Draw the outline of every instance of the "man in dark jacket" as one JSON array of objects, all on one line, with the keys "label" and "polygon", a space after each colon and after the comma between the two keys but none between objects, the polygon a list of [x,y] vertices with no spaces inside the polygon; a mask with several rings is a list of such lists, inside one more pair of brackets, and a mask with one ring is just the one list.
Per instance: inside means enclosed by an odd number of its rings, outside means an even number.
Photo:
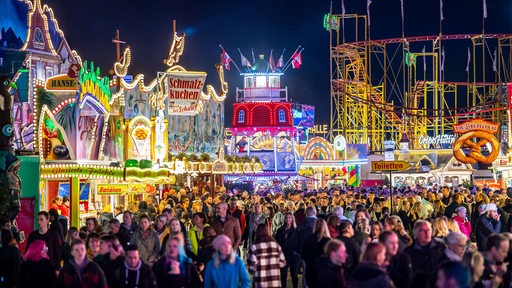
[{"label": "man in dark jacket", "polygon": [[[301,255],[303,251],[303,246],[306,238],[313,234],[313,228],[315,223],[317,219],[316,214],[316,208],[313,206],[308,206],[306,209],[306,218],[299,224],[297,228],[299,249],[298,251]],[[302,276],[303,274],[303,283],[305,283],[306,267],[305,261],[302,260],[301,262],[303,269]]]},{"label": "man in dark jacket", "polygon": [[484,251],[485,242],[488,236],[492,234],[499,234],[501,229],[501,225],[500,216],[497,211],[498,210],[496,204],[492,203],[488,203],[485,208],[485,212],[478,220],[475,228],[475,232],[477,245],[479,251]]},{"label": "man in dark jacket", "polygon": [[129,245],[126,250],[126,259],[123,266],[115,272],[115,276],[117,280],[116,283],[118,288],[133,288],[137,287],[158,288],[156,278],[153,272],[149,266],[143,263],[140,257],[138,249],[136,245]]},{"label": "man in dark jacket", "polygon": [[[433,238],[432,237],[432,232],[431,225],[428,221],[422,220],[417,220],[414,225],[413,229],[414,241],[412,245],[406,248],[404,252],[410,256],[413,272],[414,274],[411,287],[414,287],[415,280],[420,279],[430,281],[435,281],[437,265],[441,256],[443,255],[445,248],[445,244]],[[433,286],[435,282],[431,282],[429,286]]]},{"label": "man in dark jacket", "polygon": [[324,252],[325,256],[319,257],[316,263],[317,267],[316,271],[318,271],[317,278],[317,283],[318,287],[326,288],[335,287],[342,288],[346,287],[343,269],[342,266],[345,261],[347,256],[347,252],[344,243],[341,241],[336,239],[332,239],[325,245]]}]

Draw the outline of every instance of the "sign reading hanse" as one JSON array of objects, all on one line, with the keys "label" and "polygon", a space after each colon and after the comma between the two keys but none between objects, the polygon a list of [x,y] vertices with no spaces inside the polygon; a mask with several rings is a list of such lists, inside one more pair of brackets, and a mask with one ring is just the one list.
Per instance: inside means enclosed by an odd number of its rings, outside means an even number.
[{"label": "sign reading hanse", "polygon": [[168,111],[170,115],[193,115],[197,114],[197,107],[200,100],[200,96],[205,82],[206,74],[205,72],[167,72],[168,79],[169,97],[169,106]]},{"label": "sign reading hanse", "polygon": [[76,91],[77,89],[76,84],[77,86],[76,78],[72,78],[65,74],[61,74],[63,75],[59,75],[52,77],[51,77],[46,80],[45,87],[46,90],[59,91]]},{"label": "sign reading hanse", "polygon": [[408,163],[403,161],[373,161],[372,164],[372,172],[383,171],[400,171],[408,169],[412,165]]}]

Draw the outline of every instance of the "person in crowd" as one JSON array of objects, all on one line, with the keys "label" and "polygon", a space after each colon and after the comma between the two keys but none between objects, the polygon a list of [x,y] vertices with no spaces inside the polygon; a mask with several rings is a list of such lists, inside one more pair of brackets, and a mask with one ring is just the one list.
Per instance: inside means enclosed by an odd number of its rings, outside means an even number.
[{"label": "person in crowd", "polygon": [[123,248],[118,239],[113,235],[106,234],[101,236],[100,247],[100,254],[94,258],[94,262],[98,264],[104,273],[109,287],[116,287],[115,271],[123,266],[125,261],[125,253]]},{"label": "person in crowd", "polygon": [[34,231],[30,233],[27,242],[27,251],[34,240],[43,240],[48,248],[47,254],[51,263],[53,264],[55,271],[60,271],[61,251],[61,243],[59,235],[55,231],[49,230],[49,216],[48,212],[44,211],[39,211],[37,218],[39,229]]},{"label": "person in crowd", "polygon": [[501,286],[507,283],[503,283],[503,279],[507,270],[508,262],[504,262],[509,250],[509,242],[507,238],[501,235],[497,234],[492,234],[487,237],[484,249],[484,271],[481,279],[483,283],[491,283],[493,287],[503,287]]},{"label": "person in crowd", "polygon": [[437,199],[432,202],[433,207],[433,212],[432,217],[435,218],[441,217],[445,215],[445,211],[447,207],[440,199]]},{"label": "person in crowd", "polygon": [[497,206],[493,203],[488,203],[485,207],[485,212],[478,220],[476,224],[475,231],[477,246],[479,251],[484,251],[485,243],[488,236],[492,234],[499,234],[501,229],[502,224],[500,220],[500,216],[497,211]]},{"label": "person in crowd", "polygon": [[446,224],[449,232],[457,232],[461,233],[459,226],[459,224],[453,219],[455,218],[449,218],[448,220],[447,218]]},{"label": "person in crowd", "polygon": [[0,287],[12,288],[18,287],[18,282],[21,263],[21,254],[13,235],[11,231],[12,230],[2,229],[0,231],[1,242],[0,253]]},{"label": "person in crowd", "polygon": [[304,240],[304,244],[303,249],[301,252],[302,259],[304,260],[306,269],[305,273],[307,286],[310,287],[316,287],[316,276],[317,272],[315,267],[316,259],[323,254],[323,249],[326,243],[330,240],[330,236],[327,224],[324,219],[318,218],[316,219],[312,234]]},{"label": "person in crowd", "polygon": [[411,225],[415,225],[413,224],[418,220],[423,219],[422,215],[423,205],[421,201],[420,201],[413,203],[407,215],[407,216],[410,221]]},{"label": "person in crowd", "polygon": [[193,264],[191,259],[187,257],[184,248],[183,238],[176,235],[170,238],[165,248],[165,254],[155,264],[152,269],[155,275],[159,287],[176,288],[186,287],[189,288],[198,288],[202,286],[201,279],[195,265]]},{"label": "person in crowd", "polygon": [[[197,256],[197,260],[200,264],[205,265],[211,260],[215,251],[212,244],[215,237],[217,236],[214,229],[210,226],[203,228],[203,234],[204,236],[202,240],[200,240],[199,245]],[[203,275],[204,269],[201,271]]]},{"label": "person in crowd", "polygon": [[184,245],[187,255],[195,260],[195,255],[193,252],[192,253],[190,240],[187,235],[187,230],[183,230],[182,221],[175,217],[170,220],[168,224],[169,230],[170,232],[168,236],[164,237],[161,248],[160,255],[164,254],[167,241],[173,236],[179,234],[184,238]]},{"label": "person in crowd", "polygon": [[86,244],[86,248],[87,255],[89,258],[89,260],[94,260],[94,258],[100,254],[100,234],[96,233],[92,232],[94,233],[90,233],[87,235]]},{"label": "person in crowd", "polygon": [[221,234],[215,238],[212,244],[216,252],[215,252],[211,261],[209,261],[205,269],[204,284],[204,288],[238,287],[241,288],[249,288],[251,284],[251,281],[245,265],[242,259],[237,256],[232,244],[231,240],[227,235]]},{"label": "person in crowd", "polygon": [[463,197],[462,193],[454,193],[451,198],[451,202],[446,208],[444,212],[444,216],[448,218],[452,218],[456,212],[456,211],[461,205],[463,201]]},{"label": "person in crowd", "polygon": [[382,244],[377,242],[373,242],[368,244],[361,258],[361,262],[354,271],[351,276],[350,283],[352,287],[370,288],[377,287],[394,287],[394,286],[385,268],[386,256],[386,247]]},{"label": "person in crowd", "polygon": [[[369,219],[365,217],[361,217],[357,218],[357,212],[356,214],[356,218],[354,224],[354,230],[355,232],[353,237],[361,247],[370,241],[370,236],[371,228],[370,224]],[[361,213],[358,214],[361,215]]]},{"label": "person in crowd", "polygon": [[382,223],[379,221],[372,221],[370,225],[370,233],[369,237],[371,242],[378,242],[378,239],[379,235],[384,231]]},{"label": "person in crowd", "polygon": [[80,229],[80,230],[85,232],[87,235],[91,233],[95,233],[100,234],[103,232],[103,229],[100,224],[97,218],[93,217],[89,217],[87,218],[86,219],[85,226]]},{"label": "person in crowd", "polygon": [[277,230],[284,225],[285,220],[286,206],[285,202],[281,202],[277,205],[278,209],[271,219],[271,235],[276,235]]},{"label": "person in crowd", "polygon": [[466,250],[468,238],[463,234],[459,232],[450,232],[445,238],[446,248],[443,254],[439,259],[439,263],[454,261],[461,262]]},{"label": "person in crowd", "polygon": [[343,288],[347,287],[342,266],[344,264],[347,257],[347,253],[346,248],[343,242],[337,239],[331,239],[326,244],[324,248],[324,255],[317,260],[316,265],[316,270],[318,273],[316,276],[316,281],[317,287],[328,288]]},{"label": "person in crowd", "polygon": [[97,264],[89,260],[87,256],[85,242],[80,239],[75,239],[71,244],[71,249],[72,259],[67,263],[64,266],[59,274],[55,288],[71,288],[76,287],[78,288],[89,287],[108,288],[107,283],[103,272]]},{"label": "person in crowd", "polygon": [[160,215],[155,218],[154,230],[158,235],[160,242],[161,247],[165,247],[163,245],[164,238],[170,233],[169,227],[167,225],[167,217],[164,215]]},{"label": "person in crowd", "polygon": [[[126,235],[127,239],[131,239],[132,236],[139,228],[137,224],[133,219],[133,213],[128,210],[127,210],[123,212],[123,221],[122,226],[125,230]],[[131,243],[126,243],[129,244]]]},{"label": "person in crowd", "polygon": [[150,267],[155,263],[159,256],[160,250],[160,242],[159,238],[157,234],[150,226],[150,219],[148,215],[142,214],[139,218],[139,229],[133,234],[131,238],[130,243],[137,245],[138,248],[137,253],[140,257],[143,262]]},{"label": "person in crowd", "polygon": [[63,202],[63,198],[61,196],[57,195],[57,197],[56,195],[52,201],[52,203],[49,208],[50,209],[55,209],[57,211],[58,215],[60,215],[62,214],[62,210],[61,210]]},{"label": "person in crowd", "polygon": [[471,279],[471,287],[476,288],[483,288],[484,286],[481,278],[482,278],[485,268],[484,263],[484,259],[482,255],[479,251],[471,251],[464,255],[462,263],[466,265],[470,270],[472,276]]},{"label": "person in crowd", "polygon": [[[156,278],[152,270],[148,265],[144,263],[140,256],[139,251],[137,245],[129,244],[126,250],[126,255],[124,263],[121,267],[117,269],[114,275],[115,279],[116,286],[113,288],[157,288],[158,286]],[[145,215],[144,216],[149,218],[149,216]]]},{"label": "person in crowd", "polygon": [[401,220],[403,224],[404,229],[410,230],[412,227],[412,222],[410,216],[409,218],[409,214],[411,206],[411,202],[406,198],[405,198],[401,200],[400,205],[401,203],[400,208],[397,215]]},{"label": "person in crowd", "polygon": [[[299,246],[298,249],[299,253],[302,253],[305,240],[310,237],[313,232],[313,228],[314,228],[317,217],[316,218],[317,212],[315,206],[309,206],[302,211],[305,212],[305,216],[300,223],[297,215],[298,210],[294,212],[294,217],[298,226],[297,227],[298,242]],[[301,264],[303,272],[302,275],[302,280],[304,284],[306,281],[306,273],[307,269],[306,264],[303,258],[301,260]],[[299,206],[300,209],[300,203]]]},{"label": "person in crowd", "polygon": [[65,236],[64,231],[64,229],[62,225],[58,220],[59,216],[57,209],[53,208],[52,208],[47,212],[49,213],[50,227],[49,229],[55,231],[56,231],[60,238],[61,242],[64,241]]},{"label": "person in crowd", "polygon": [[285,267],[286,263],[285,257],[280,245],[278,243],[270,234],[267,223],[259,223],[256,229],[255,239],[252,246],[250,247],[247,260],[249,272],[254,273],[254,277],[253,279],[255,288],[270,287],[280,287],[282,283],[281,280],[281,269]]},{"label": "person in crowd", "polygon": [[385,220],[384,229],[386,231],[392,231],[396,233],[399,239],[399,251],[402,252],[406,249],[405,248],[412,244],[413,241],[409,234],[408,234],[400,217],[396,215],[392,215],[387,219]]},{"label": "person in crowd", "polygon": [[19,288],[31,288],[35,287],[48,288],[54,288],[56,283],[57,278],[53,264],[49,259],[47,252],[48,248],[43,240],[34,240],[28,248],[25,254],[20,268],[19,279]]},{"label": "person in crowd", "polygon": [[266,215],[263,213],[262,209],[262,205],[259,203],[255,203],[253,206],[253,212],[249,213],[248,222],[247,220],[248,238],[248,247],[250,248],[252,245],[253,241],[255,237],[256,229],[259,224],[264,224],[269,225],[269,220],[268,220]]},{"label": "person in crowd", "polygon": [[463,288],[470,287],[471,283],[471,277],[469,269],[458,261],[450,261],[442,264],[439,268],[437,273],[436,288]]},{"label": "person in crowd", "polygon": [[411,285],[419,285],[418,280],[425,285],[420,287],[428,287],[427,285],[433,286],[434,282],[436,269],[440,258],[444,253],[445,245],[444,243],[432,238],[432,230],[431,225],[428,221],[422,220],[417,220],[414,225],[413,230],[414,241],[412,245],[406,248],[405,251],[410,257],[414,274]]},{"label": "person in crowd", "polygon": [[334,238],[338,237],[339,234],[338,229],[339,223],[341,222],[340,218],[336,215],[332,214],[334,215],[330,215],[327,219],[327,223],[329,231],[330,234],[332,238]]},{"label": "person in crowd", "polygon": [[230,238],[230,242],[236,252],[241,242],[241,236],[242,236],[241,232],[240,223],[238,219],[232,216],[227,215],[227,203],[223,202],[219,202],[216,207],[216,213],[217,217],[212,221],[211,225],[214,229],[217,235],[225,235]]},{"label": "person in crowd", "polygon": [[342,220],[339,226],[340,236],[339,234],[338,239],[342,241],[345,245],[348,256],[343,265],[346,274],[351,274],[359,262],[361,251],[361,247],[357,241],[353,238],[354,234],[354,230],[352,225],[349,220]]},{"label": "person in crowd", "polygon": [[65,217],[68,218],[69,218],[70,214],[70,200],[69,196],[64,196],[62,201],[62,205],[60,206],[61,212],[61,214],[60,215]]},{"label": "person in crowd", "polygon": [[432,223],[432,236],[440,241],[444,241],[442,240],[448,235],[449,231],[445,221],[442,217],[438,217],[440,218],[435,218]]},{"label": "person in crowd", "polygon": [[394,284],[398,288],[405,288],[409,287],[410,282],[412,278],[412,267],[409,255],[399,250],[399,239],[397,234],[393,231],[385,231],[379,235],[379,242],[385,246],[386,250],[386,259],[388,264],[386,269],[390,277]]},{"label": "person in crowd", "polygon": [[108,233],[116,237],[124,248],[128,246],[131,239],[131,237],[129,233],[123,225],[121,225],[121,224],[117,218],[116,218],[109,220],[108,229]]},{"label": "person in crowd", "polygon": [[239,220],[240,228],[242,234],[245,230],[247,225],[246,220],[247,216],[244,211],[243,212],[237,204],[237,198],[235,197],[230,197],[228,203],[228,207],[227,214],[236,218]]},{"label": "person in crowd", "polygon": [[193,220],[194,226],[189,230],[188,234],[188,238],[190,241],[192,254],[193,252],[196,256],[198,253],[199,247],[199,243],[204,237],[203,231],[205,227],[209,227],[209,224],[207,222],[206,215],[202,212],[197,212],[193,214]]},{"label": "person in crowd", "polygon": [[299,238],[297,233],[295,220],[294,216],[292,212],[289,211],[284,214],[284,224],[276,232],[275,238],[278,243],[281,247],[285,256],[286,264],[281,270],[281,287],[286,288],[288,269],[290,270],[291,279],[293,288],[298,288],[298,275],[300,262],[299,243]]},{"label": "person in crowd", "polygon": [[62,244],[61,253],[61,257],[64,264],[68,262],[71,258],[71,247],[70,247],[72,240],[76,239],[80,239],[79,234],[78,228],[76,227],[71,227],[68,231],[65,238],[63,243]]}]

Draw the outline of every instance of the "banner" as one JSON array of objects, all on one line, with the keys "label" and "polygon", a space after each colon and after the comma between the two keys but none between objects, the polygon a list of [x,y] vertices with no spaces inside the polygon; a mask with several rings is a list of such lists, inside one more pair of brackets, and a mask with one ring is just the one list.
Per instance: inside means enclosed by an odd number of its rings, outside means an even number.
[{"label": "banner", "polygon": [[167,72],[168,79],[169,97],[169,106],[168,111],[169,115],[193,115],[197,114],[198,101],[200,101],[200,96],[205,82],[206,74],[205,72]]}]

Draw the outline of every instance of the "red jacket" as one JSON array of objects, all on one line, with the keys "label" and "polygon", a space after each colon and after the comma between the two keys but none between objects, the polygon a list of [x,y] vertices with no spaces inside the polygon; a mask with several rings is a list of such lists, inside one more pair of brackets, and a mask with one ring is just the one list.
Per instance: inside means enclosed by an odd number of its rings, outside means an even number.
[{"label": "red jacket", "polygon": [[461,218],[460,216],[456,216],[452,218],[457,222],[457,223],[461,232],[462,233],[468,237],[468,239],[471,239],[470,234],[471,236],[472,229],[471,224],[468,220],[468,219]]}]

